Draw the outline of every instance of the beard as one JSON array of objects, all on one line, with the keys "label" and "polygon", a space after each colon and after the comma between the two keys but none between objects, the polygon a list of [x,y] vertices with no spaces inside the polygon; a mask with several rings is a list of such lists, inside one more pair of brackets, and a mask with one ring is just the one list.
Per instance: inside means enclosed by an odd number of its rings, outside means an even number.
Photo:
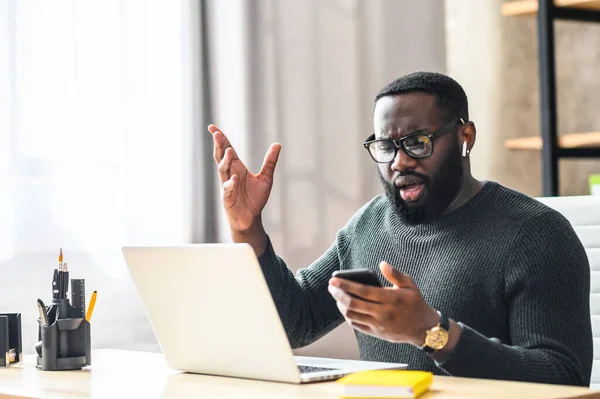
[{"label": "beard", "polygon": [[421,179],[426,189],[424,197],[419,200],[419,204],[412,204],[408,203],[401,198],[400,189],[393,183],[386,181],[382,175],[378,167],[377,169],[378,175],[383,186],[386,196],[393,207],[394,211],[399,218],[408,224],[415,225],[433,220],[441,216],[456,197],[460,191],[463,174],[463,166],[458,145],[456,143],[449,152],[438,170],[431,176],[424,175],[411,170],[408,170],[398,175],[394,176],[395,179],[401,176],[415,176]]}]

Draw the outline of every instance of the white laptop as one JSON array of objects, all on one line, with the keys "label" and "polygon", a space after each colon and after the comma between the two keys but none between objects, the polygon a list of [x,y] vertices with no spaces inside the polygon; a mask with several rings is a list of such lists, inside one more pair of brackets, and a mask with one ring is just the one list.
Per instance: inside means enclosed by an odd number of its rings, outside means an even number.
[{"label": "white laptop", "polygon": [[248,244],[195,244],[175,247],[123,247],[123,254],[152,326],[169,367],[186,372],[293,383],[300,383],[335,379],[352,372],[373,369],[405,369],[405,364],[371,362],[294,356],[254,251]]}]

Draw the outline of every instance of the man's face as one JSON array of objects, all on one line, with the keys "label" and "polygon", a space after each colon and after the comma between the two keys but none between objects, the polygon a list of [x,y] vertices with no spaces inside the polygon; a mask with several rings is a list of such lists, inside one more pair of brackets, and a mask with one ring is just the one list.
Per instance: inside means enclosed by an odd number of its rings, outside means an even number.
[{"label": "man's face", "polygon": [[[401,147],[392,163],[378,163],[378,173],[386,194],[398,215],[408,223],[415,224],[434,219],[442,214],[459,193],[461,187],[463,171],[461,155],[456,130],[433,140],[434,151],[428,158],[416,159],[408,156]],[[374,113],[374,130],[376,139],[388,138],[397,139],[417,131],[422,131],[429,134],[442,126],[446,121],[441,120],[434,96],[420,91],[393,96],[383,97],[377,101]]]}]

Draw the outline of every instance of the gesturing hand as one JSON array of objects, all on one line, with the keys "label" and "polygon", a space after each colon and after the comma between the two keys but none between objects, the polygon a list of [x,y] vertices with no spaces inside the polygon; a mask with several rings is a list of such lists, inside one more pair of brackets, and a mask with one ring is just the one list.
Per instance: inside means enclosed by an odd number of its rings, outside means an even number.
[{"label": "gesturing hand", "polygon": [[257,220],[269,197],[272,187],[275,168],[281,148],[280,144],[272,144],[265,155],[264,162],[258,174],[251,173],[240,159],[225,134],[216,125],[211,125],[207,128],[213,136],[214,147],[213,152],[214,159],[218,166],[219,177],[222,184],[222,200],[231,230],[235,232],[243,232],[249,229]]},{"label": "gesturing hand", "polygon": [[410,277],[394,269],[386,262],[381,262],[380,268],[384,276],[394,286],[382,288],[365,285],[338,278],[332,278],[329,283],[329,291],[335,300],[340,311],[349,324],[358,331],[392,342],[406,342],[420,347],[424,343],[426,331],[437,324],[439,320],[439,314],[425,302],[418,288]]}]

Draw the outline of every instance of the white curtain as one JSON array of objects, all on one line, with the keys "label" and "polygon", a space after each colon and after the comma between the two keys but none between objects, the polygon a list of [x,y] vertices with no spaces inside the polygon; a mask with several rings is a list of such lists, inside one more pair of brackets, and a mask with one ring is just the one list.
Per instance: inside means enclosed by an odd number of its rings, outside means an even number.
[{"label": "white curtain", "polygon": [[59,248],[63,248],[72,278],[85,278],[88,300],[92,290],[99,290],[92,332],[94,347],[134,347],[156,349],[156,343],[131,281],[121,253],[122,245],[176,244],[189,242],[193,234],[192,217],[194,154],[198,126],[194,123],[198,99],[194,63],[198,54],[196,6],[190,1],[105,0],[101,2],[70,0],[1,0],[0,5],[0,274],[0,312],[22,312],[24,328],[23,335],[24,351],[31,352],[37,335],[35,299],[39,297],[49,303],[51,297],[50,284]]}]

